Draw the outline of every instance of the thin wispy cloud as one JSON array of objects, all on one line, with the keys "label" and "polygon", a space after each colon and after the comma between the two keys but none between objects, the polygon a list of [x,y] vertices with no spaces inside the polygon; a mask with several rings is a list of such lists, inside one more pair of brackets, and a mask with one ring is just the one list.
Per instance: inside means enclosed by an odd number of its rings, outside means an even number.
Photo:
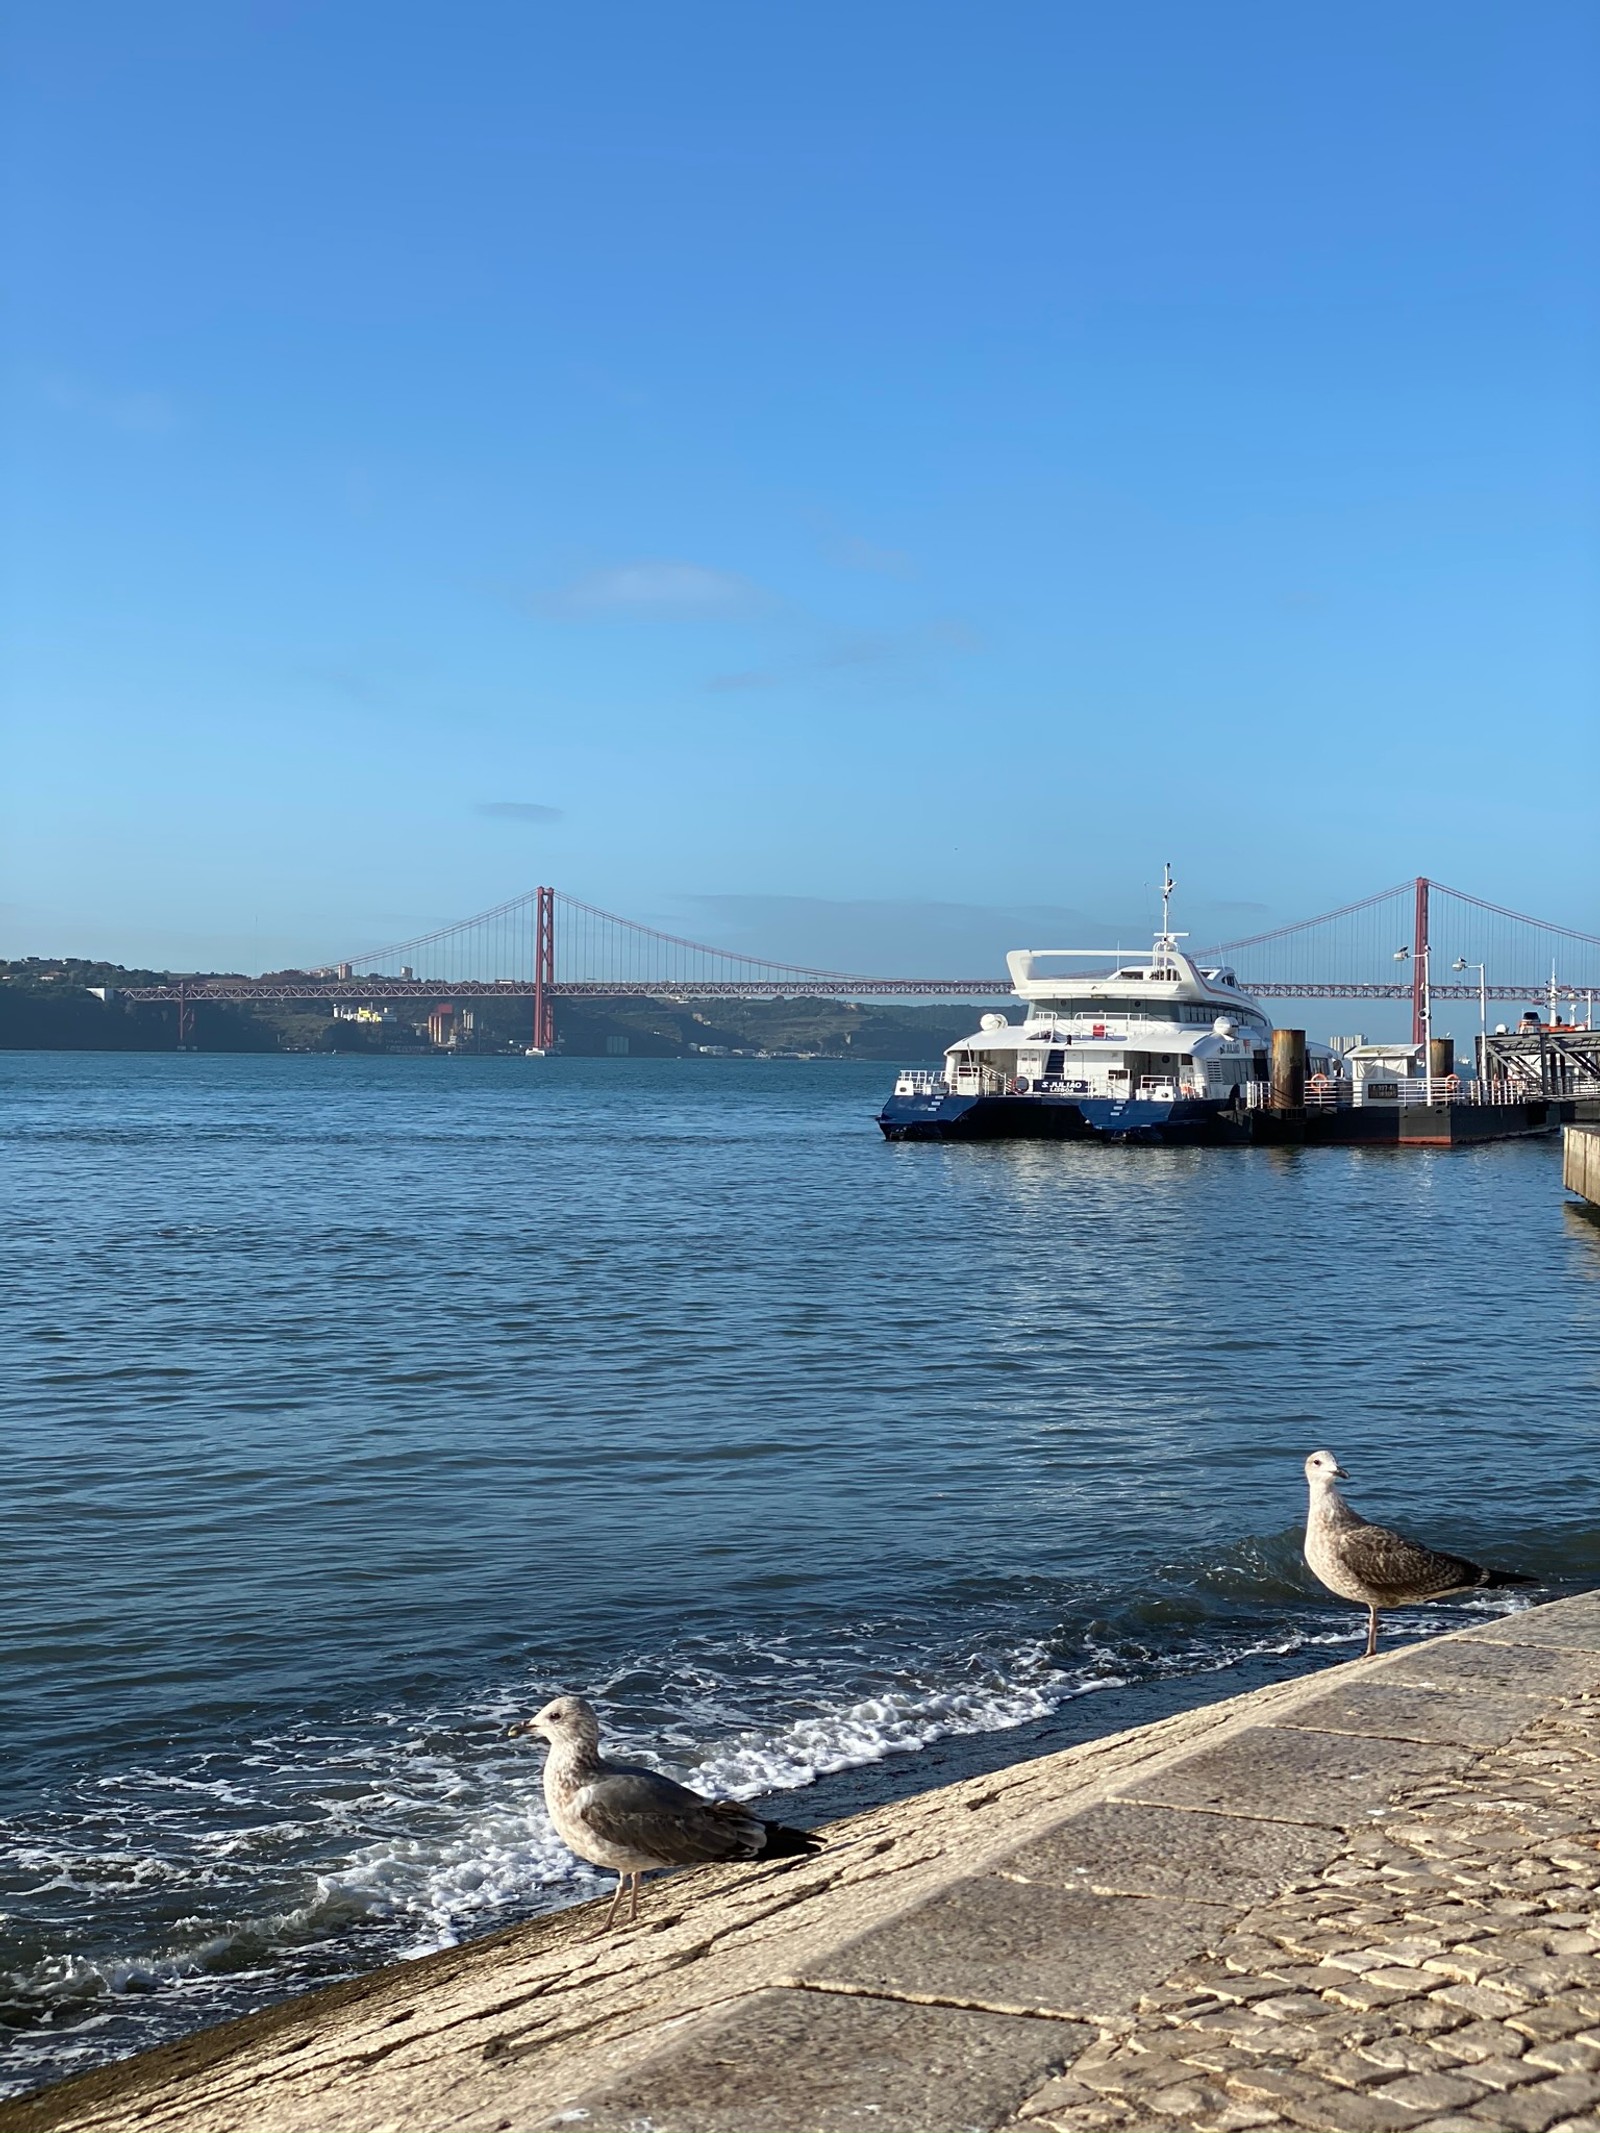
[{"label": "thin wispy cloud", "polygon": [[719,674],[709,677],[705,685],[708,690],[715,692],[725,692],[766,689],[777,685],[778,677],[773,673],[755,670]]},{"label": "thin wispy cloud", "polygon": [[851,671],[893,664],[914,664],[932,655],[979,652],[986,648],[982,637],[958,618],[944,618],[909,631],[888,634],[859,631],[827,637],[808,653],[782,662],[777,668],[716,673],[706,678],[705,689],[716,692],[763,689],[831,674],[848,675]]},{"label": "thin wispy cloud", "polygon": [[59,410],[86,418],[94,423],[132,435],[160,435],[176,429],[179,418],[176,402],[160,392],[103,388],[78,378],[56,374],[44,379],[41,389],[46,402]]},{"label": "thin wispy cloud", "polygon": [[826,544],[825,553],[828,560],[840,568],[909,580],[917,574],[914,560],[907,551],[874,543],[859,536],[838,536]]},{"label": "thin wispy cloud", "polygon": [[857,634],[839,640],[827,650],[816,663],[824,669],[836,669],[878,664],[896,656],[897,647],[890,639],[865,634]]},{"label": "thin wispy cloud", "polygon": [[374,708],[380,700],[380,688],[370,675],[358,668],[342,666],[305,665],[294,670],[298,678],[311,682],[319,688],[333,692],[365,708]]},{"label": "thin wispy cloud", "polygon": [[547,824],[564,820],[564,810],[541,803],[517,801],[492,801],[477,803],[473,809],[476,814],[486,818],[536,824]]},{"label": "thin wispy cloud", "polygon": [[750,613],[767,603],[761,589],[739,574],[685,561],[643,561],[593,570],[560,587],[537,594],[531,604],[536,612],[553,619],[578,621],[611,619],[658,620],[722,619]]},{"label": "thin wispy cloud", "polygon": [[983,651],[986,647],[986,641],[978,631],[957,616],[937,619],[928,625],[928,637],[943,649],[967,653]]}]

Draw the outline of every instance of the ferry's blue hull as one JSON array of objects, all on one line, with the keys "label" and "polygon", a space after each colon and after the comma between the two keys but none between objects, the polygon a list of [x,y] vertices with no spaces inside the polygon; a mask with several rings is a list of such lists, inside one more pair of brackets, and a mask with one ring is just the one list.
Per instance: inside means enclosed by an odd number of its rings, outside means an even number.
[{"label": "ferry's blue hull", "polygon": [[1251,1136],[1248,1118],[1224,1102],[1190,1098],[1167,1101],[1031,1094],[1024,1096],[962,1096],[935,1094],[890,1097],[879,1116],[880,1129],[889,1140],[972,1140],[1001,1138],[1108,1139],[1177,1144],[1248,1142]]}]

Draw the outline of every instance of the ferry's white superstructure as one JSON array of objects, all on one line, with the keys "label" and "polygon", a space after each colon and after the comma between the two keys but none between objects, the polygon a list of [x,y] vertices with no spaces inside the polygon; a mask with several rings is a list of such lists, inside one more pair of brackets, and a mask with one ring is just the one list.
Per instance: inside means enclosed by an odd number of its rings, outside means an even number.
[{"label": "ferry's white superstructure", "polygon": [[[1163,881],[1163,924],[1147,957],[1102,949],[1018,949],[1006,957],[1013,987],[1024,1013],[1019,1021],[998,1013],[983,1015],[979,1028],[947,1049],[942,1074],[913,1070],[901,1074],[880,1121],[889,1137],[941,1137],[981,1133],[1070,1135],[1101,1132],[1181,1138],[1219,1124],[1218,1113],[1246,1109],[1251,1086],[1268,1080],[1272,1022],[1227,964],[1198,963],[1166,923],[1173,884],[1169,871]],[[1109,972],[1082,967],[1109,961]]]},{"label": "ferry's white superstructure", "polygon": [[1057,1093],[1171,1103],[1185,1097],[1239,1102],[1246,1083],[1266,1077],[1271,1023],[1227,967],[1200,968],[1170,935],[1161,935],[1148,958],[1113,957],[1116,967],[1104,976],[1051,971],[1049,963],[1085,961],[1106,951],[1016,950],[1006,958],[1016,992],[1026,1011],[1020,1022],[995,1013],[946,1052],[945,1085],[954,1094]]}]

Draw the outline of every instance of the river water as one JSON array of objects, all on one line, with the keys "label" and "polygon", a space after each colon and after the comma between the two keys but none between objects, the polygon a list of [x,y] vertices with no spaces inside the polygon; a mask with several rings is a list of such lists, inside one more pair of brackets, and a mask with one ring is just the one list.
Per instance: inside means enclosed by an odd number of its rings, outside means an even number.
[{"label": "river water", "polygon": [[[889,1070],[847,1064],[0,1054],[4,1170],[4,1762],[0,1774],[0,2085],[17,2090],[303,1988],[597,1893],[546,1826],[536,1753],[504,1727],[563,1687],[595,1697],[617,1741],[705,1788],[794,1792],[783,1813],[810,1820],[1353,1654],[1363,1621],[1311,1585],[1297,1557],[1304,1454],[1326,1442],[1352,1471],[1357,1504],[1570,1589],[1599,1578],[1600,1228],[1564,1202],[1552,1142],[1439,1152],[884,1145],[871,1120]],[[1393,1620],[1396,1635],[1452,1627],[1517,1601],[1498,1594]]]}]

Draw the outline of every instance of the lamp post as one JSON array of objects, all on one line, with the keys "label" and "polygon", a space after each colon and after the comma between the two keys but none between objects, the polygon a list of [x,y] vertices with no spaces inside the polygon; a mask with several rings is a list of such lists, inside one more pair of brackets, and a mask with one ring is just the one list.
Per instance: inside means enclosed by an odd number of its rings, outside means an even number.
[{"label": "lamp post", "polygon": [[[1424,939],[1419,945],[1417,959],[1420,967],[1423,1016],[1423,1048],[1422,1069],[1424,1084],[1424,1102],[1432,1103],[1431,1072],[1432,1056],[1431,989],[1429,977],[1429,943]],[[1408,945],[1395,950],[1393,959],[1397,962],[1411,961],[1412,951]]]},{"label": "lamp post", "polygon": [[1478,1078],[1481,1085],[1487,1081],[1486,1068],[1487,1063],[1486,1042],[1487,1031],[1486,1012],[1486,976],[1485,965],[1481,962],[1474,963],[1463,957],[1459,957],[1452,963],[1452,969],[1459,972],[1473,969],[1477,971],[1479,980],[1480,1022],[1478,1058]]}]

